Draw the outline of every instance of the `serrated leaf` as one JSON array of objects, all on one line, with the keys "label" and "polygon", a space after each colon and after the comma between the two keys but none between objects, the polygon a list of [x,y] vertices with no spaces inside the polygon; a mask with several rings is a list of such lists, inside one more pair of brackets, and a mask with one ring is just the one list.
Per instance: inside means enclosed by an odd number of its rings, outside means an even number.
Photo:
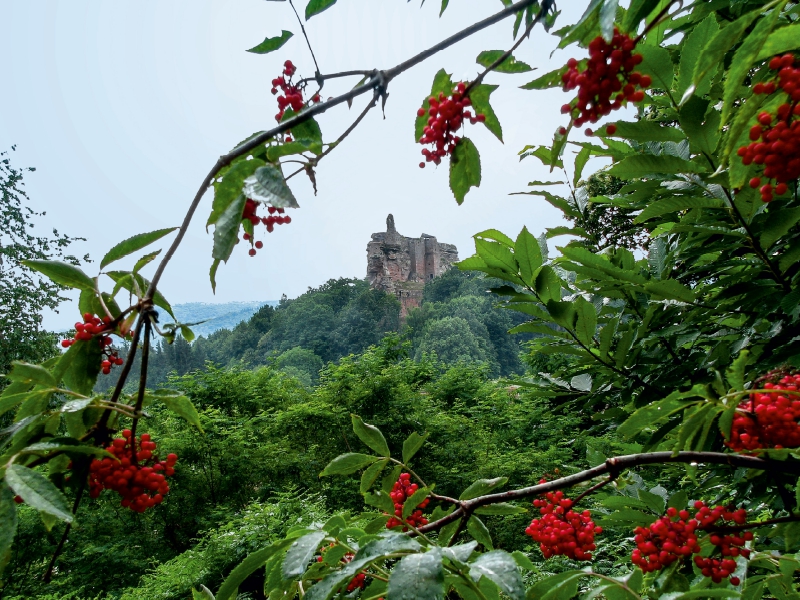
[{"label": "serrated leaf", "polygon": [[527,509],[507,503],[499,503],[480,507],[475,510],[475,514],[484,515],[504,515],[523,514],[527,512]]},{"label": "serrated leaf", "polygon": [[11,370],[6,376],[7,380],[33,385],[39,385],[51,387],[57,387],[57,383],[50,372],[42,366],[18,361],[13,361]]},{"label": "serrated leaf", "polygon": [[591,346],[596,331],[597,317],[594,305],[581,296],[578,296],[574,302],[573,305],[577,319],[575,326],[575,333],[579,340],[587,347]]},{"label": "serrated leaf", "polygon": [[212,258],[226,262],[230,257],[234,247],[239,240],[238,235],[239,227],[242,220],[242,216],[245,206],[246,198],[243,194],[239,194],[239,196],[232,202],[228,206],[222,214],[216,220],[213,238]]},{"label": "serrated leaf", "polygon": [[508,477],[496,477],[498,478],[486,479],[480,479],[474,482],[463,491],[459,497],[460,500],[469,500],[492,492],[492,491],[505,485],[508,481]]},{"label": "serrated leaf", "polygon": [[45,275],[52,281],[57,284],[74,289],[87,290],[94,290],[94,281],[79,268],[73,265],[59,261],[47,260],[23,260],[22,264]]},{"label": "serrated leaf", "polygon": [[444,598],[444,574],[441,549],[435,548],[423,554],[414,554],[404,557],[390,573],[388,588],[388,597],[394,600],[439,600]]},{"label": "serrated leaf", "polygon": [[663,48],[657,46],[645,45],[640,44],[637,48],[637,52],[643,55],[644,60],[636,69],[643,74],[650,75],[653,81],[653,87],[669,90],[672,89],[674,77],[674,67],[669,52]]},{"label": "serrated leaf", "polygon": [[250,160],[241,160],[233,164],[224,174],[221,181],[215,184],[214,195],[212,206],[212,210],[207,221],[206,227],[216,223],[232,202],[237,201],[242,192],[244,181],[250,176],[260,167],[265,165],[264,161],[255,158]]},{"label": "serrated leaf", "polygon": [[404,501],[402,512],[402,518],[405,522],[413,512],[431,493],[431,489],[427,488],[420,488]]},{"label": "serrated leaf", "polygon": [[787,0],[781,0],[770,12],[757,21],[751,32],[747,36],[744,41],[734,54],[731,64],[724,78],[723,104],[722,111],[722,124],[726,125],[734,108],[734,103],[738,96],[740,87],[744,81],[750,69],[766,42],[770,33],[774,27]]},{"label": "serrated leaf", "polygon": [[367,493],[388,463],[389,463],[389,459],[387,458],[375,462],[363,472],[360,483],[360,493]]},{"label": "serrated leaf", "polygon": [[404,441],[402,453],[404,463],[408,463],[413,457],[422,447],[429,434],[427,433],[421,436],[415,432],[411,432],[413,433]]},{"label": "serrated leaf", "polygon": [[601,34],[606,41],[610,42],[614,34],[614,24],[618,7],[618,0],[603,0],[598,17],[599,27]]},{"label": "serrated leaf", "polygon": [[480,157],[477,149],[473,142],[467,138],[462,138],[456,145],[450,160],[450,187],[458,204],[462,204],[471,187],[479,187],[481,182],[481,170]]},{"label": "serrated leaf", "polygon": [[265,202],[279,208],[298,208],[299,206],[280,169],[269,164],[257,169],[253,174],[244,180],[243,192],[246,197],[256,201]]},{"label": "serrated leaf", "polygon": [[711,13],[691,31],[682,45],[676,87],[677,97],[681,98],[691,85],[697,95],[707,95],[711,85],[711,78],[716,71],[715,66],[709,69],[704,77],[694,82],[693,77],[701,55],[708,44],[719,30],[715,15]]},{"label": "serrated leaf", "polygon": [[327,465],[319,477],[331,475],[347,475],[355,472],[371,464],[380,458],[359,453],[347,453],[338,456]]},{"label": "serrated leaf", "polygon": [[[620,138],[642,142],[665,141],[679,142],[685,139],[685,134],[674,127],[668,126],[664,126],[656,122],[643,120],[635,122],[617,121],[615,124],[617,130],[613,136]],[[589,151],[589,147],[583,147],[588,156]]]},{"label": "serrated leaf", "polygon": [[388,445],[383,435],[378,428],[372,425],[364,423],[362,419],[356,415],[351,415],[351,419],[354,431],[361,441],[374,451],[380,455],[386,457],[390,456]]},{"label": "serrated leaf", "polygon": [[520,86],[520,89],[531,90],[540,90],[560,87],[563,85],[562,76],[567,70],[563,67],[547,73],[534,80],[533,80],[522,86]]},{"label": "serrated leaf", "polygon": [[[511,74],[527,72],[534,69],[525,62],[519,61],[512,55],[508,57],[492,70],[501,73],[507,73]],[[479,65],[487,68],[500,58],[506,52],[503,50],[490,50],[488,51],[483,51],[477,56],[476,61]]]},{"label": "serrated leaf", "polygon": [[495,85],[481,84],[471,90],[469,97],[476,115],[483,114],[485,118],[484,124],[488,130],[496,136],[501,142],[503,141],[501,125],[490,103],[490,94],[500,86]]},{"label": "serrated leaf", "polygon": [[40,473],[18,464],[12,464],[6,468],[5,478],[7,483],[14,493],[22,497],[26,504],[38,510],[52,515],[66,522],[71,523],[73,518],[64,495],[52,482]]},{"label": "serrated leaf", "polygon": [[622,31],[632,33],[636,31],[640,22],[653,12],[658,6],[661,0],[632,0],[622,23]]},{"label": "serrated leaf", "polygon": [[117,244],[109,250],[103,258],[100,264],[100,269],[104,269],[109,264],[144,248],[154,242],[164,237],[177,229],[177,227],[173,227],[135,235]]},{"label": "serrated leaf", "polygon": [[215,600],[215,597],[211,591],[204,585],[200,584],[200,588],[199,590],[193,587],[192,588],[192,596],[193,600]]},{"label": "serrated leaf", "polygon": [[470,575],[477,581],[483,576],[494,582],[506,595],[515,600],[523,600],[525,596],[525,591],[522,579],[517,569],[517,565],[513,557],[505,551],[497,550],[479,555],[470,565]]},{"label": "serrated leaf", "polygon": [[329,8],[335,4],[337,0],[310,0],[305,10],[305,16],[306,20],[307,20]]},{"label": "serrated leaf", "polygon": [[216,600],[235,600],[238,589],[245,580],[253,573],[260,568],[270,559],[275,555],[288,547],[294,541],[291,539],[285,539],[274,543],[267,547],[252,553],[234,568],[224,581],[216,595]]},{"label": "serrated leaf", "polygon": [[276,37],[267,37],[259,44],[247,50],[247,52],[258,54],[266,54],[274,51],[282,47],[293,36],[292,32],[283,29],[281,35]]},{"label": "serrated leaf", "polygon": [[162,389],[146,393],[146,398],[159,401],[165,405],[169,410],[185,420],[191,425],[195,426],[201,433],[203,431],[198,411],[187,396],[166,389]]},{"label": "serrated leaf", "polygon": [[493,550],[493,545],[489,531],[481,519],[476,516],[471,516],[467,523],[467,529],[471,536],[488,550]]},{"label": "serrated leaf", "polygon": [[0,527],[0,576],[10,557],[11,547],[16,534],[18,521],[16,504],[14,501],[14,492],[4,483],[0,485],[0,523],[2,523],[2,527]]},{"label": "serrated leaf", "polygon": [[543,260],[539,244],[535,237],[527,230],[527,227],[523,227],[514,245],[515,251],[514,256],[519,267],[519,273],[525,283],[530,287],[534,287],[535,283],[535,277],[542,264]]},{"label": "serrated leaf", "polygon": [[[783,53],[800,48],[800,23],[795,23],[774,31],[770,34],[757,56],[756,61],[764,60]],[[758,11],[752,11],[757,13]]]},{"label": "serrated leaf", "polygon": [[297,579],[301,577],[306,570],[319,545],[327,535],[327,531],[317,531],[305,535],[295,540],[289,548],[284,559],[282,567],[282,575],[284,579]]},{"label": "serrated leaf", "polygon": [[643,177],[649,174],[658,173],[674,174],[679,173],[701,173],[708,170],[702,165],[673,156],[634,155],[625,158],[611,167],[607,172],[622,179],[631,179]]}]

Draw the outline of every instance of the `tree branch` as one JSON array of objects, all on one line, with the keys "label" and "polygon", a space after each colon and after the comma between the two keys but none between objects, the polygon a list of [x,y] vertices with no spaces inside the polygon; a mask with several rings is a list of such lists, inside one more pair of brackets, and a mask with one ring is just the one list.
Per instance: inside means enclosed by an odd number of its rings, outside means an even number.
[{"label": "tree branch", "polygon": [[289,0],[289,3],[297,18],[299,24],[301,28],[301,31],[305,39],[314,63],[316,72],[318,74],[320,70],[318,64],[302,21],[295,7],[294,8],[293,0]]},{"label": "tree branch", "polygon": [[719,464],[760,470],[800,474],[800,462],[762,459],[758,457],[729,453],[685,451],[675,453],[665,451],[661,452],[634,454],[610,458],[600,465],[569,476],[528,487],[494,494],[485,495],[461,502],[456,510],[442,518],[419,528],[420,532],[425,533],[438,529],[472,512],[478,507],[527,498],[570,487],[593,479],[602,475],[608,475],[614,477],[624,470],[636,466],[675,463]]}]

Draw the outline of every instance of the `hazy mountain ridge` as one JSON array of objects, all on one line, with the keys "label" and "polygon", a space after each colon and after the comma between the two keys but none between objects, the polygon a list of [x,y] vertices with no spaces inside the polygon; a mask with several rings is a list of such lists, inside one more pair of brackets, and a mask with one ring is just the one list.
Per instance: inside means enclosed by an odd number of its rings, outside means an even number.
[{"label": "hazy mountain ridge", "polygon": [[[194,302],[174,305],[173,310],[178,320],[182,323],[195,323],[204,320],[202,324],[191,326],[196,336],[207,336],[220,329],[232,329],[241,322],[250,319],[257,310],[265,305],[278,306],[278,300],[269,300],[267,301],[212,303]],[[161,323],[166,323],[172,320],[159,309]]]}]

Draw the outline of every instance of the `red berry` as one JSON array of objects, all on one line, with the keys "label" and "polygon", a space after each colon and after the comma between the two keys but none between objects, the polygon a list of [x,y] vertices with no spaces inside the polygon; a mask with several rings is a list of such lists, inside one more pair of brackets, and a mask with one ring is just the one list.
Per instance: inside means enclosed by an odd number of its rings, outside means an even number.
[{"label": "red berry", "polygon": [[606,126],[606,131],[607,135],[612,136],[616,133],[618,127],[614,124],[610,124]]},{"label": "red berry", "polygon": [[251,248],[248,252],[251,257],[256,255],[257,252],[255,248]]},{"label": "red berry", "polygon": [[758,188],[761,184],[761,179],[758,177],[753,177],[749,182],[750,187],[756,189],[754,188]]},{"label": "red berry", "polygon": [[259,249],[263,248],[263,243],[262,241],[258,241],[256,242],[255,243],[255,248]]}]

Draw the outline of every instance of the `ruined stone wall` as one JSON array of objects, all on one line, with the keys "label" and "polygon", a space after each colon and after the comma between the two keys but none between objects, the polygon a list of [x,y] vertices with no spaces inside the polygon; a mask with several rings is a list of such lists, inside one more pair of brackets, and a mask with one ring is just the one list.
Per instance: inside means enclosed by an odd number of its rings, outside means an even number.
[{"label": "ruined stone wall", "polygon": [[423,289],[426,282],[448,270],[459,259],[455,245],[439,243],[435,237],[427,234],[422,234],[420,238],[411,238],[403,236],[397,232],[392,214],[387,217],[387,231],[373,234],[367,248],[367,276],[371,287],[395,294],[402,306],[401,317],[405,316],[410,308],[420,306]]}]

